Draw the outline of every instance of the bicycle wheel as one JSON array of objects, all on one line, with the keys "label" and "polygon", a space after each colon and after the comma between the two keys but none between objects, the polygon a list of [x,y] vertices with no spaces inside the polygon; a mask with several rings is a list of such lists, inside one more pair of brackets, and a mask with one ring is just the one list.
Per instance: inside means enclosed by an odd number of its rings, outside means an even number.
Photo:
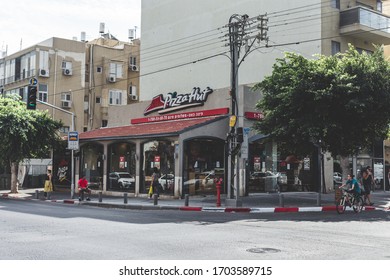
[{"label": "bicycle wheel", "polygon": [[353,207],[354,212],[356,213],[360,213],[362,211],[364,203],[363,199],[360,195],[359,197],[355,197]]},{"label": "bicycle wheel", "polygon": [[345,196],[341,197],[336,203],[336,209],[339,215],[340,214],[341,214],[345,212],[346,206],[345,202],[346,202]]}]

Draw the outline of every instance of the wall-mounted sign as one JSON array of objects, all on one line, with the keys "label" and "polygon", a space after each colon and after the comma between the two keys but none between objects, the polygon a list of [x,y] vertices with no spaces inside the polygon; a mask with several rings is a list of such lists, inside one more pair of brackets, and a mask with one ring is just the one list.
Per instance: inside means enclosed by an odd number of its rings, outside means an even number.
[{"label": "wall-mounted sign", "polygon": [[261,112],[245,112],[244,114],[245,118],[249,119],[258,120],[262,120],[264,117],[263,113]]},{"label": "wall-mounted sign", "polygon": [[190,107],[198,106],[202,106],[207,101],[208,95],[214,91],[208,87],[202,91],[201,91],[199,87],[194,87],[191,93],[181,94],[176,93],[178,92],[168,93],[164,98],[163,94],[154,97],[151,102],[149,106],[145,109],[144,114],[145,115],[156,111],[160,114],[165,114],[165,113]]},{"label": "wall-mounted sign", "polygon": [[219,108],[217,109],[205,110],[201,111],[187,112],[174,114],[170,114],[159,116],[153,116],[141,118],[133,119],[131,120],[131,124],[137,124],[155,122],[165,121],[169,121],[183,119],[187,119],[212,116],[220,115],[224,115],[229,113],[229,108]]},{"label": "wall-mounted sign", "polygon": [[260,171],[261,169],[261,158],[259,157],[254,157],[253,163],[254,165],[254,171]]},{"label": "wall-mounted sign", "polygon": [[119,159],[119,167],[120,169],[124,169],[125,167],[125,157],[124,156],[120,156]]}]

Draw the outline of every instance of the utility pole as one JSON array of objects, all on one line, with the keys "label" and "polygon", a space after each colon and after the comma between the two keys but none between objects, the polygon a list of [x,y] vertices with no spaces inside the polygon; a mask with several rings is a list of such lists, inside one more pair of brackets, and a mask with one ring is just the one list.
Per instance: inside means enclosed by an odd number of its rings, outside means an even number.
[{"label": "utility pole", "polygon": [[[242,139],[242,132],[244,123],[243,114],[240,110],[239,104],[240,100],[238,90],[239,83],[238,80],[238,70],[240,65],[251,51],[251,49],[256,41],[268,40],[267,35],[267,25],[268,19],[265,15],[261,15],[251,18],[247,15],[239,15],[235,14],[230,17],[228,26],[229,30],[229,38],[231,69],[231,87],[230,91],[231,99],[231,105],[230,130],[227,136],[226,142],[228,163],[227,161],[227,199],[226,204],[238,206],[242,203],[238,199],[240,192],[240,154]],[[242,46],[245,46],[245,52],[240,62],[240,54]],[[241,167],[245,167],[241,160]]]}]

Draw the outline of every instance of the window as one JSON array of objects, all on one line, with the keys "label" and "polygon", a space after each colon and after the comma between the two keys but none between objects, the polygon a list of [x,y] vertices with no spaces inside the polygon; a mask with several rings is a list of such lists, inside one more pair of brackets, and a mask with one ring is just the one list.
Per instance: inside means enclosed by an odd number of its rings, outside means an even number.
[{"label": "window", "polygon": [[100,126],[104,127],[107,127],[108,124],[108,120],[102,120],[102,125]]},{"label": "window", "polygon": [[137,65],[136,61],[136,57],[131,56],[129,61],[130,63],[130,65]]},{"label": "window", "polygon": [[340,53],[341,49],[340,42],[335,41],[331,41],[331,54],[334,55],[338,53]]},{"label": "window", "polygon": [[46,84],[39,84],[38,89],[38,100],[45,102],[48,102],[48,85]]},{"label": "window", "polygon": [[340,0],[331,0],[331,7],[333,8],[340,9]]},{"label": "window", "polygon": [[96,102],[95,100],[96,104],[101,104],[101,97],[96,97]]},{"label": "window", "polygon": [[102,67],[100,66],[99,65],[96,69],[97,74],[98,73],[102,73]]},{"label": "window", "polygon": [[364,52],[371,55],[372,53],[373,55],[373,51],[360,48],[356,47],[356,51],[361,54]]},{"label": "window", "polygon": [[377,0],[377,10],[378,12],[382,12],[383,11],[383,7],[382,2],[381,0]]},{"label": "window", "polygon": [[21,96],[22,100],[22,101],[27,102],[27,95],[28,87],[21,87],[23,88],[19,88],[19,95]]},{"label": "window", "polygon": [[109,104],[112,105],[119,105],[126,104],[123,100],[123,98],[124,94],[119,90],[110,90],[109,95]]},{"label": "window", "polygon": [[40,69],[49,70],[49,52],[47,51],[40,51],[39,56],[39,67]]},{"label": "window", "polygon": [[121,78],[123,77],[122,64],[123,63],[110,63],[110,67],[109,72],[110,76],[115,76],[117,78]]},{"label": "window", "polygon": [[130,96],[137,95],[137,87],[132,85],[130,85],[129,88],[129,94]]},{"label": "window", "polygon": [[61,101],[71,101],[71,92],[64,92],[62,93],[61,94]]}]

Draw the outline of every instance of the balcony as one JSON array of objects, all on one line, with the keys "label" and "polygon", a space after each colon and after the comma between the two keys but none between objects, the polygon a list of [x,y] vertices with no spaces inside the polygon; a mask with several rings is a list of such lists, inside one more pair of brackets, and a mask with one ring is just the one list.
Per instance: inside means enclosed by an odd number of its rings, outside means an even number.
[{"label": "balcony", "polygon": [[351,36],[371,43],[388,45],[390,42],[390,17],[384,15],[378,12],[361,6],[357,6],[340,12],[340,35],[346,35]]}]

